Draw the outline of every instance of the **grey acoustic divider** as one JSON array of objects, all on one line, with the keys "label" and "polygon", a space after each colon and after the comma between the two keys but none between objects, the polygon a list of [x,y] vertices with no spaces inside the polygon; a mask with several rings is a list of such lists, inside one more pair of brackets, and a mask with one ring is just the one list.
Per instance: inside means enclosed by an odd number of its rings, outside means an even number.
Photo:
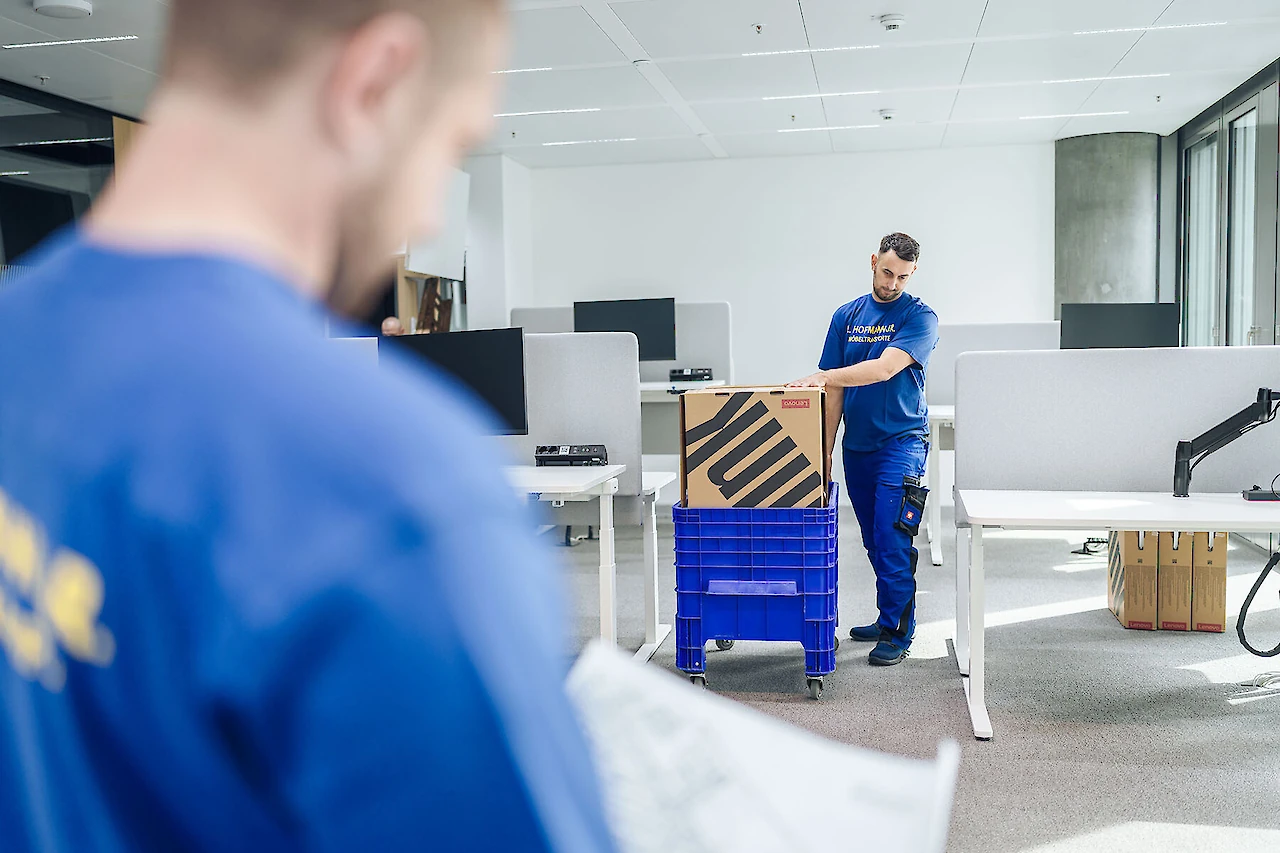
[{"label": "grey acoustic divider", "polygon": [[[731,306],[726,302],[686,303],[676,302],[676,360],[645,362],[639,364],[641,380],[647,382],[668,382],[670,369],[680,367],[711,367],[716,378],[731,382],[733,377]],[[524,328],[527,333],[573,332],[573,306],[539,308],[514,308],[511,313],[511,325]]]},{"label": "grey acoustic divider", "polygon": [[960,354],[968,352],[993,351],[1058,350],[1060,343],[1060,323],[1056,321],[1040,322],[973,324],[939,324],[939,343],[930,361],[926,386],[926,396],[928,403],[936,405],[951,405],[955,403],[955,363]]},{"label": "grey acoustic divider", "polygon": [[[1280,347],[1256,347],[1100,350],[1041,352],[979,352],[960,355],[956,369],[956,489],[1171,492],[1176,441],[1193,438],[1256,400],[1258,387],[1280,388]],[[1204,461],[1193,473],[1192,492],[1234,492],[1259,484],[1265,488],[1280,470],[1280,422],[1265,424]]]},{"label": "grey acoustic divider", "polygon": [[[610,462],[627,466],[619,481],[619,491],[615,500],[615,519],[618,524],[641,524],[639,497],[642,479],[640,404],[638,348],[635,336],[628,333],[525,334],[525,370],[529,434],[502,438],[517,464],[533,464],[536,445],[585,444],[605,444]],[[551,524],[598,524],[599,512],[594,504],[569,504],[555,511]]]},{"label": "grey acoustic divider", "polygon": [[376,367],[379,362],[378,351],[378,337],[354,337],[352,338],[328,338],[329,344],[343,352],[344,356],[354,361],[362,361],[371,366]]}]

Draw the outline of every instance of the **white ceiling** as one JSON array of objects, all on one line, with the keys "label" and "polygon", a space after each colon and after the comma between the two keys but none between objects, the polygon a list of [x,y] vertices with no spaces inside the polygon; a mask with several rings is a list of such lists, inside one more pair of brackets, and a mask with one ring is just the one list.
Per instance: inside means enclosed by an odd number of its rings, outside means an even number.
[{"label": "white ceiling", "polygon": [[[1280,0],[613,0],[514,0],[511,69],[545,69],[505,75],[504,114],[571,109],[590,112],[502,117],[486,149],[536,167],[1041,142],[1084,133],[1127,131],[1170,133],[1280,55]],[[36,87],[44,74],[48,91],[138,117],[156,80],[166,3],[161,0],[101,0],[90,20],[59,21],[34,14],[30,0],[0,0],[0,43],[138,34],[138,41],[0,51],[0,77]],[[877,20],[886,12],[906,15],[903,29],[886,33]],[[878,113],[885,108],[896,113],[888,123]],[[1129,32],[1078,33],[1122,28]]]}]

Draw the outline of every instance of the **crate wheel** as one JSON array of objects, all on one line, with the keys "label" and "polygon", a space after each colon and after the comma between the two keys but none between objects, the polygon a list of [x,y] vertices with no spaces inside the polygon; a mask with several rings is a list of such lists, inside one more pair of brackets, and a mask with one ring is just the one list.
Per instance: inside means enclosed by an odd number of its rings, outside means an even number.
[{"label": "crate wheel", "polygon": [[817,700],[821,698],[823,690],[823,680],[820,678],[809,678],[807,682],[809,695],[812,699]]},{"label": "crate wheel", "polygon": [[834,647],[835,651],[839,651],[840,641],[838,635],[835,639],[834,643],[835,643]]},{"label": "crate wheel", "polygon": [[706,688],[706,679],[704,675],[690,675],[690,682],[697,687]]},{"label": "crate wheel", "polygon": [[717,648],[721,651],[726,651],[731,650],[734,646],[734,640],[718,639],[715,641]]}]

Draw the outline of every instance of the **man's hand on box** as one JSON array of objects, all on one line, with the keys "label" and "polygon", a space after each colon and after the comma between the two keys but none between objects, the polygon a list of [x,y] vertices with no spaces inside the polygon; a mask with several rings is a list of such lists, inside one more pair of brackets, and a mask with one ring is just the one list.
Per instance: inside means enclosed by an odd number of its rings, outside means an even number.
[{"label": "man's hand on box", "polygon": [[788,383],[787,387],[813,387],[824,388],[828,385],[829,379],[825,371],[820,371],[807,377]]}]

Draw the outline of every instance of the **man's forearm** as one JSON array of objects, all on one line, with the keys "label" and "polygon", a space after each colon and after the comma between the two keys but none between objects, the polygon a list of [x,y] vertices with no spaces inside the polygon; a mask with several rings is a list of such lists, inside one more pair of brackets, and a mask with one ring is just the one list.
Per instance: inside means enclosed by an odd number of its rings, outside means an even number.
[{"label": "man's forearm", "polygon": [[846,367],[831,369],[823,372],[827,379],[827,386],[836,388],[859,387],[886,381],[892,377],[891,367],[878,358]]},{"label": "man's forearm", "polygon": [[825,447],[828,455],[834,453],[835,444],[843,413],[844,394],[843,389],[836,388],[828,391],[826,402],[826,413],[825,417],[826,437]]}]

